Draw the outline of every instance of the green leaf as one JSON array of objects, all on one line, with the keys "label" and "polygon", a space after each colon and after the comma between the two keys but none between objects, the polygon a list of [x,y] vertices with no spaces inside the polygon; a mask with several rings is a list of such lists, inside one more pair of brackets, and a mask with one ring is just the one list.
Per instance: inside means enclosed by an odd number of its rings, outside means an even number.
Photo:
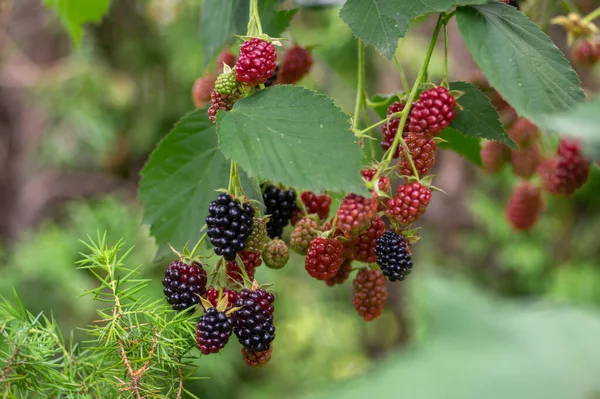
[{"label": "green leaf", "polygon": [[399,101],[398,95],[394,94],[390,94],[386,95],[376,95],[369,101],[374,104],[370,107],[381,119],[385,119],[387,116],[387,109],[390,105],[396,101]]},{"label": "green leaf", "polygon": [[[245,35],[249,18],[249,0],[205,0],[202,9],[200,36],[203,46],[206,63],[220,50],[228,43],[232,43],[235,35]],[[259,2],[259,11],[263,32],[273,37],[278,37],[287,29],[297,10],[276,10],[282,0],[264,0]]]},{"label": "green leaf", "polygon": [[205,109],[201,109],[188,114],[179,121],[168,135],[158,144],[141,173],[139,196],[144,205],[144,221],[151,226],[151,232],[163,251],[167,242],[180,250],[187,241],[194,243],[200,238],[200,230],[204,223],[209,203],[217,196],[216,189],[226,187],[228,182],[230,164],[219,151],[214,125],[209,121]]},{"label": "green leaf", "polygon": [[44,0],[45,5],[50,8],[55,10],[59,15],[69,34],[73,42],[76,46],[80,45],[82,33],[82,25],[89,22],[99,22],[102,18],[108,12],[110,4],[110,0]]},{"label": "green leaf", "polygon": [[450,85],[450,90],[458,90],[464,93],[458,100],[459,108],[457,106],[456,117],[450,126],[455,129],[468,136],[479,138],[484,138],[497,141],[516,149],[516,145],[510,138],[499,120],[499,116],[496,110],[491,104],[489,98],[478,88],[468,83],[462,82],[452,82]]},{"label": "green leaf", "polygon": [[235,161],[252,177],[259,177],[296,188],[320,192],[325,190],[332,191],[354,192],[360,194],[368,194],[360,177],[360,166],[361,152],[359,146],[355,143],[348,116],[339,109],[331,98],[301,87],[279,85],[259,92],[236,103],[230,112],[220,112],[217,116],[219,143],[221,150],[226,157]]},{"label": "green leaf", "polygon": [[457,14],[457,21],[459,30],[474,59],[490,83],[515,109],[519,115],[527,117],[536,123],[540,123],[540,115],[561,112],[572,107],[578,103],[584,101],[584,94],[578,77],[564,56],[547,35],[541,31],[539,27],[514,8],[500,2],[490,2],[490,4],[459,8]]},{"label": "green leaf", "polygon": [[429,0],[425,1],[407,0],[348,0],[341,9],[340,16],[349,26],[356,37],[362,39],[365,43],[374,45],[381,54],[390,60],[396,51],[399,38],[404,37],[412,20],[420,16],[430,13],[447,11],[456,5],[483,4],[488,0]]},{"label": "green leaf", "polygon": [[469,161],[479,166],[483,165],[482,164],[480,153],[481,149],[481,144],[479,138],[464,135],[459,131],[449,127],[443,130],[440,136],[445,142],[438,143],[438,147],[451,150],[462,156]]},{"label": "green leaf", "polygon": [[544,115],[540,116],[541,120],[540,127],[548,130],[555,131],[562,135],[575,137],[583,140],[583,152],[592,160],[600,160],[600,96],[597,96],[594,100],[580,104],[575,108],[567,112],[561,113],[554,115]]}]

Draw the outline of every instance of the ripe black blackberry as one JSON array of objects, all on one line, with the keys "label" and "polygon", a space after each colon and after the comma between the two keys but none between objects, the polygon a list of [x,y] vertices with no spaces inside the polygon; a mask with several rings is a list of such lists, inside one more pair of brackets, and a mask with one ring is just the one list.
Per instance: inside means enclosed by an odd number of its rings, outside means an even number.
[{"label": "ripe black blackberry", "polygon": [[390,281],[402,281],[410,272],[413,265],[411,259],[406,242],[402,236],[391,231],[387,231],[377,239],[374,252],[376,256],[378,264],[383,274]]},{"label": "ripe black blackberry", "polygon": [[226,345],[232,333],[233,325],[233,320],[224,311],[218,311],[216,308],[212,307],[206,310],[204,315],[200,317],[196,327],[196,346],[205,355],[212,353],[216,353]]},{"label": "ripe black blackberry", "polygon": [[273,85],[277,79],[278,72],[280,68],[280,67],[279,63],[276,63],[276,67],[274,72],[273,75],[271,75],[264,84],[265,87],[269,87]]},{"label": "ripe black blackberry", "polygon": [[253,223],[253,219],[255,212],[254,208],[248,203],[241,204],[236,198],[235,200],[228,194],[220,194],[216,199],[209,204],[208,215],[205,220],[208,228],[207,234],[213,246],[215,254],[222,256],[229,261],[234,260],[237,253],[245,249],[248,238],[252,231]]},{"label": "ripe black blackberry", "polygon": [[262,294],[253,295],[251,291],[247,290],[242,290],[238,296],[235,306],[241,308],[235,312],[234,321],[234,332],[237,337],[240,344],[249,350],[255,352],[260,352],[268,350],[275,337],[275,328],[273,324],[272,306],[269,302],[268,298],[263,298]]},{"label": "ripe black blackberry", "polygon": [[284,190],[271,185],[263,185],[263,198],[266,208],[266,212],[269,216],[269,221],[267,225],[268,235],[272,239],[281,236],[284,228],[289,222],[293,213],[296,209],[296,192],[293,190]]},{"label": "ripe black blackberry", "polygon": [[189,265],[177,259],[169,265],[162,280],[165,295],[169,304],[171,304],[173,309],[179,311],[192,307],[199,302],[199,296],[203,296],[206,292],[207,276],[206,272],[198,262],[194,262]]}]

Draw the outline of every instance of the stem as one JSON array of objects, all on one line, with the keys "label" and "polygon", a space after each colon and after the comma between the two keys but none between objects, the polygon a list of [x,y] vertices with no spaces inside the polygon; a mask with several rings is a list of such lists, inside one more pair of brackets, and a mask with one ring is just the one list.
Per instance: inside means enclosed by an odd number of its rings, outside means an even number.
[{"label": "stem", "polygon": [[411,155],[410,157],[410,150],[407,145],[405,141],[401,136],[399,140],[399,141],[403,148],[403,150],[407,157],[411,166],[413,173],[414,177],[416,177],[418,181],[419,179],[419,175]]},{"label": "stem", "polygon": [[582,19],[582,22],[590,22],[594,20],[595,18],[600,17],[600,7],[599,7],[593,11],[587,15],[587,16]]},{"label": "stem", "polygon": [[394,60],[401,77],[403,85],[404,93],[408,92],[409,85],[408,84],[405,73],[396,55],[394,55]]},{"label": "stem", "polygon": [[[370,156],[371,160],[375,160],[375,144],[374,140],[369,140]],[[370,125],[370,119],[368,113],[369,113],[369,109],[366,102],[363,102],[364,110],[365,122],[366,120],[367,125]]]},{"label": "stem", "polygon": [[247,36],[258,36],[262,35],[262,28],[258,11],[257,0],[251,0],[250,4],[249,13],[249,21],[247,31]]},{"label": "stem", "polygon": [[364,51],[364,42],[359,39],[358,42],[358,70],[357,89],[355,106],[352,129],[356,129],[358,126],[362,104],[364,101],[365,74]]},{"label": "stem", "polygon": [[235,166],[235,161],[232,160],[230,165],[230,169],[228,187],[228,191],[229,193],[233,193],[234,188],[234,184]]},{"label": "stem", "polygon": [[195,246],[192,250],[190,254],[190,258],[192,258],[195,254],[198,249],[207,236],[207,233],[204,233],[199,240]]},{"label": "stem", "polygon": [[447,20],[444,20],[444,73],[443,84],[446,88],[448,85],[448,69],[449,71],[448,64],[448,25]]},{"label": "stem", "polygon": [[573,12],[578,14],[580,13],[578,7],[571,1],[573,0],[564,0],[563,3],[569,12]]},{"label": "stem", "polygon": [[392,114],[386,118],[360,131],[356,132],[356,136],[360,137],[366,133],[374,128],[379,126],[390,121],[392,119],[397,118],[402,116],[403,112],[404,111],[400,112],[397,112]]}]

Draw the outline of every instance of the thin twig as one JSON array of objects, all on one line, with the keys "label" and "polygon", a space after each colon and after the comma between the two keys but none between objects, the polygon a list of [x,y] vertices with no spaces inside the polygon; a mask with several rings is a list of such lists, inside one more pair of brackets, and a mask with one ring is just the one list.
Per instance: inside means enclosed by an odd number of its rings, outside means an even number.
[{"label": "thin twig", "polygon": [[0,378],[0,386],[3,383],[11,371],[12,369],[12,365],[14,361],[20,350],[18,346],[13,352],[7,363],[7,365],[3,370],[2,375]]}]

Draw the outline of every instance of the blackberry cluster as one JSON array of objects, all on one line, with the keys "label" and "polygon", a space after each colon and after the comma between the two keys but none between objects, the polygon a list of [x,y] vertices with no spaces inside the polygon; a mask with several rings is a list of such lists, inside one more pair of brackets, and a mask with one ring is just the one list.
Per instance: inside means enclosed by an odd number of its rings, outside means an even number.
[{"label": "blackberry cluster", "polygon": [[402,236],[391,231],[387,231],[382,236],[377,239],[377,244],[374,251],[377,258],[377,262],[383,274],[390,281],[402,281],[410,272],[413,265],[407,247],[405,240]]},{"label": "blackberry cluster", "polygon": [[208,215],[205,220],[208,228],[207,234],[214,248],[215,255],[222,256],[227,260],[230,261],[235,259],[237,253],[245,249],[247,240],[252,231],[255,210],[249,203],[240,204],[239,200],[235,200],[228,194],[220,194],[217,199],[211,202],[209,206]]},{"label": "blackberry cluster", "polygon": [[247,290],[242,290],[238,296],[236,304],[240,309],[235,312],[234,328],[234,332],[237,337],[240,344],[250,351],[255,352],[262,352],[268,350],[275,337],[275,327],[273,323],[272,306],[267,298],[262,298],[261,294]]},{"label": "blackberry cluster", "polygon": [[199,302],[199,296],[203,296],[206,292],[207,276],[206,272],[199,263],[194,262],[190,265],[178,260],[176,260],[169,265],[162,280],[165,295],[169,304],[171,304],[173,309],[179,311],[192,307]]},{"label": "blackberry cluster", "polygon": [[284,228],[289,222],[293,213],[296,209],[296,192],[293,190],[284,190],[271,185],[263,185],[263,200],[266,207],[266,212],[270,217],[267,227],[268,235],[271,238],[281,237]]},{"label": "blackberry cluster", "polygon": [[196,346],[205,355],[212,353],[216,353],[226,345],[232,333],[233,325],[232,319],[224,312],[220,312],[215,308],[209,308],[199,320],[196,327]]}]

